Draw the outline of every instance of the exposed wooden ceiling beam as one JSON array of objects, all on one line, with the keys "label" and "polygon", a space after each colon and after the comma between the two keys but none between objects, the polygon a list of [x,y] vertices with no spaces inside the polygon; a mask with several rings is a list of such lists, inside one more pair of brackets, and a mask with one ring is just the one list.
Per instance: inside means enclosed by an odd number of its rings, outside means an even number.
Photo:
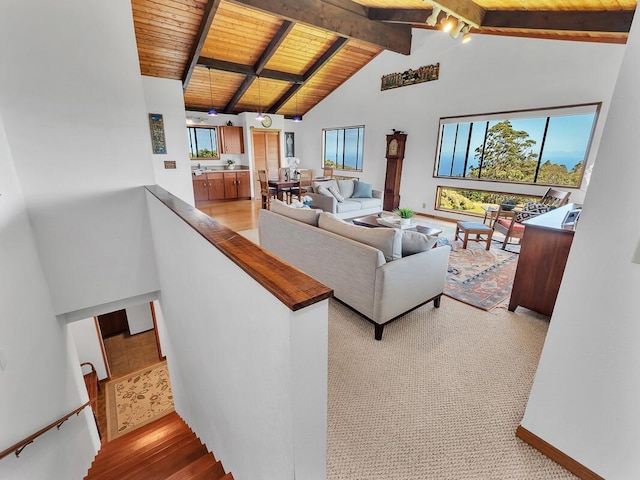
[{"label": "exposed wooden ceiling beam", "polygon": [[436,0],[435,4],[440,5],[445,12],[454,14],[457,17],[466,20],[475,26],[484,24],[483,19],[486,13],[485,9],[471,0]]},{"label": "exposed wooden ceiling beam", "polygon": [[[200,57],[197,62],[199,66],[205,67],[217,70],[249,76],[257,77],[258,73],[254,66],[246,65],[203,57]],[[303,76],[286,72],[268,69],[262,69],[259,75],[265,78],[287,82],[300,83],[304,80]]]},{"label": "exposed wooden ceiling beam", "polygon": [[431,9],[411,9],[389,8],[369,8],[369,19],[376,21],[379,21],[395,23],[405,23],[409,24],[418,23],[426,23],[426,19],[431,15],[432,11]]},{"label": "exposed wooden ceiling beam", "polygon": [[192,74],[197,62],[205,42],[216,12],[220,3],[220,0],[209,0],[206,6],[196,37],[197,41],[195,43],[189,56],[186,69],[182,78],[183,90],[186,90]]},{"label": "exposed wooden ceiling beam", "polygon": [[298,22],[332,32],[338,35],[352,39],[357,39],[384,49],[407,55],[411,53],[411,28],[407,25],[388,24],[370,20],[366,16],[355,13],[354,8],[344,8],[339,5],[347,0],[326,0],[228,0],[234,3],[250,7],[294,22]]},{"label": "exposed wooden ceiling beam", "polygon": [[293,27],[295,23],[285,20],[268,45],[265,49],[254,67],[256,74],[260,75],[264,67],[273,56],[278,48],[284,40]]},{"label": "exposed wooden ceiling beam", "polygon": [[[324,65],[347,44],[348,39],[340,36],[323,54],[303,75],[304,82],[308,81],[312,76],[320,70],[323,65]],[[299,83],[295,83],[269,108],[268,113],[275,113],[292,97],[293,97],[302,86],[303,82]]]},{"label": "exposed wooden ceiling beam", "polygon": [[606,11],[525,11],[487,10],[482,26],[486,27],[543,30],[581,31],[590,32],[608,32],[629,33],[634,14],[634,10]]}]

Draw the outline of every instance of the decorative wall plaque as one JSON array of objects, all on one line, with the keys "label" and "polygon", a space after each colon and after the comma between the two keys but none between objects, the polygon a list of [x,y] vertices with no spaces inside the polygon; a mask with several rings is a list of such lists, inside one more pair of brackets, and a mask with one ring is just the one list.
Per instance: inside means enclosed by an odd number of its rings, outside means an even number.
[{"label": "decorative wall plaque", "polygon": [[166,144],[164,127],[162,114],[149,114],[149,121],[151,137],[152,146],[152,150],[154,154],[166,154],[167,152]]},{"label": "decorative wall plaque", "polygon": [[176,163],[176,161],[164,161],[164,168],[167,169],[175,169],[177,168]]},{"label": "decorative wall plaque", "polygon": [[410,69],[400,73],[394,73],[382,76],[381,81],[381,91],[429,81],[438,80],[439,76],[439,62],[438,64],[423,66],[416,70]]}]

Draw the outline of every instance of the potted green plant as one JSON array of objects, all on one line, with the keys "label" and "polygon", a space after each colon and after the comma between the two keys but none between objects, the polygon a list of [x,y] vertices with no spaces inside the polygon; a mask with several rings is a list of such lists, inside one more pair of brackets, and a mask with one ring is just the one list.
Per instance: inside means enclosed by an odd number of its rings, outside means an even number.
[{"label": "potted green plant", "polygon": [[412,217],[415,213],[415,212],[409,208],[404,207],[400,207],[392,212],[394,213],[400,217],[401,221],[401,225],[404,225],[410,223],[411,216]]},{"label": "potted green plant", "polygon": [[510,211],[514,209],[517,204],[516,200],[514,199],[507,199],[501,204],[503,212],[504,211]]},{"label": "potted green plant", "polygon": [[236,161],[232,159],[228,159],[226,163],[227,163],[227,169],[234,169],[235,162]]}]

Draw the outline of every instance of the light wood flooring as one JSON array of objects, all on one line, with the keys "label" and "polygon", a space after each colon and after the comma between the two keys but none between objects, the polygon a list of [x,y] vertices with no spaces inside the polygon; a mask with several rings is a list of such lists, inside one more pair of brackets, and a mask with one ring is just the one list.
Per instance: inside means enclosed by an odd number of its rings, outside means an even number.
[{"label": "light wood flooring", "polygon": [[258,213],[261,207],[261,201],[259,198],[254,200],[220,201],[197,202],[196,208],[210,216],[219,222],[237,232],[253,229],[258,227]]}]

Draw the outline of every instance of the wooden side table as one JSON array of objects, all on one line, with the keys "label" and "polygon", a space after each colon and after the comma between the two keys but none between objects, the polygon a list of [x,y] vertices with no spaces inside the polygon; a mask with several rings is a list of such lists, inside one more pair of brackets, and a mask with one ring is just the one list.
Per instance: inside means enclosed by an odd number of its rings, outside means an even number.
[{"label": "wooden side table", "polygon": [[[486,241],[486,250],[490,249],[493,231],[491,228],[483,223],[473,222],[466,222],[458,221],[456,227],[455,238],[463,241],[463,249],[467,249],[467,244],[469,240],[479,242]],[[476,235],[476,238],[469,238],[469,235]],[[482,238],[484,234],[487,238]],[[463,233],[463,237],[459,236]]]},{"label": "wooden side table", "polygon": [[488,219],[489,221],[488,226],[492,228],[493,224],[496,219],[498,210],[498,207],[496,207],[488,205],[484,205],[480,207],[484,210],[484,215],[483,224],[486,224]]}]

